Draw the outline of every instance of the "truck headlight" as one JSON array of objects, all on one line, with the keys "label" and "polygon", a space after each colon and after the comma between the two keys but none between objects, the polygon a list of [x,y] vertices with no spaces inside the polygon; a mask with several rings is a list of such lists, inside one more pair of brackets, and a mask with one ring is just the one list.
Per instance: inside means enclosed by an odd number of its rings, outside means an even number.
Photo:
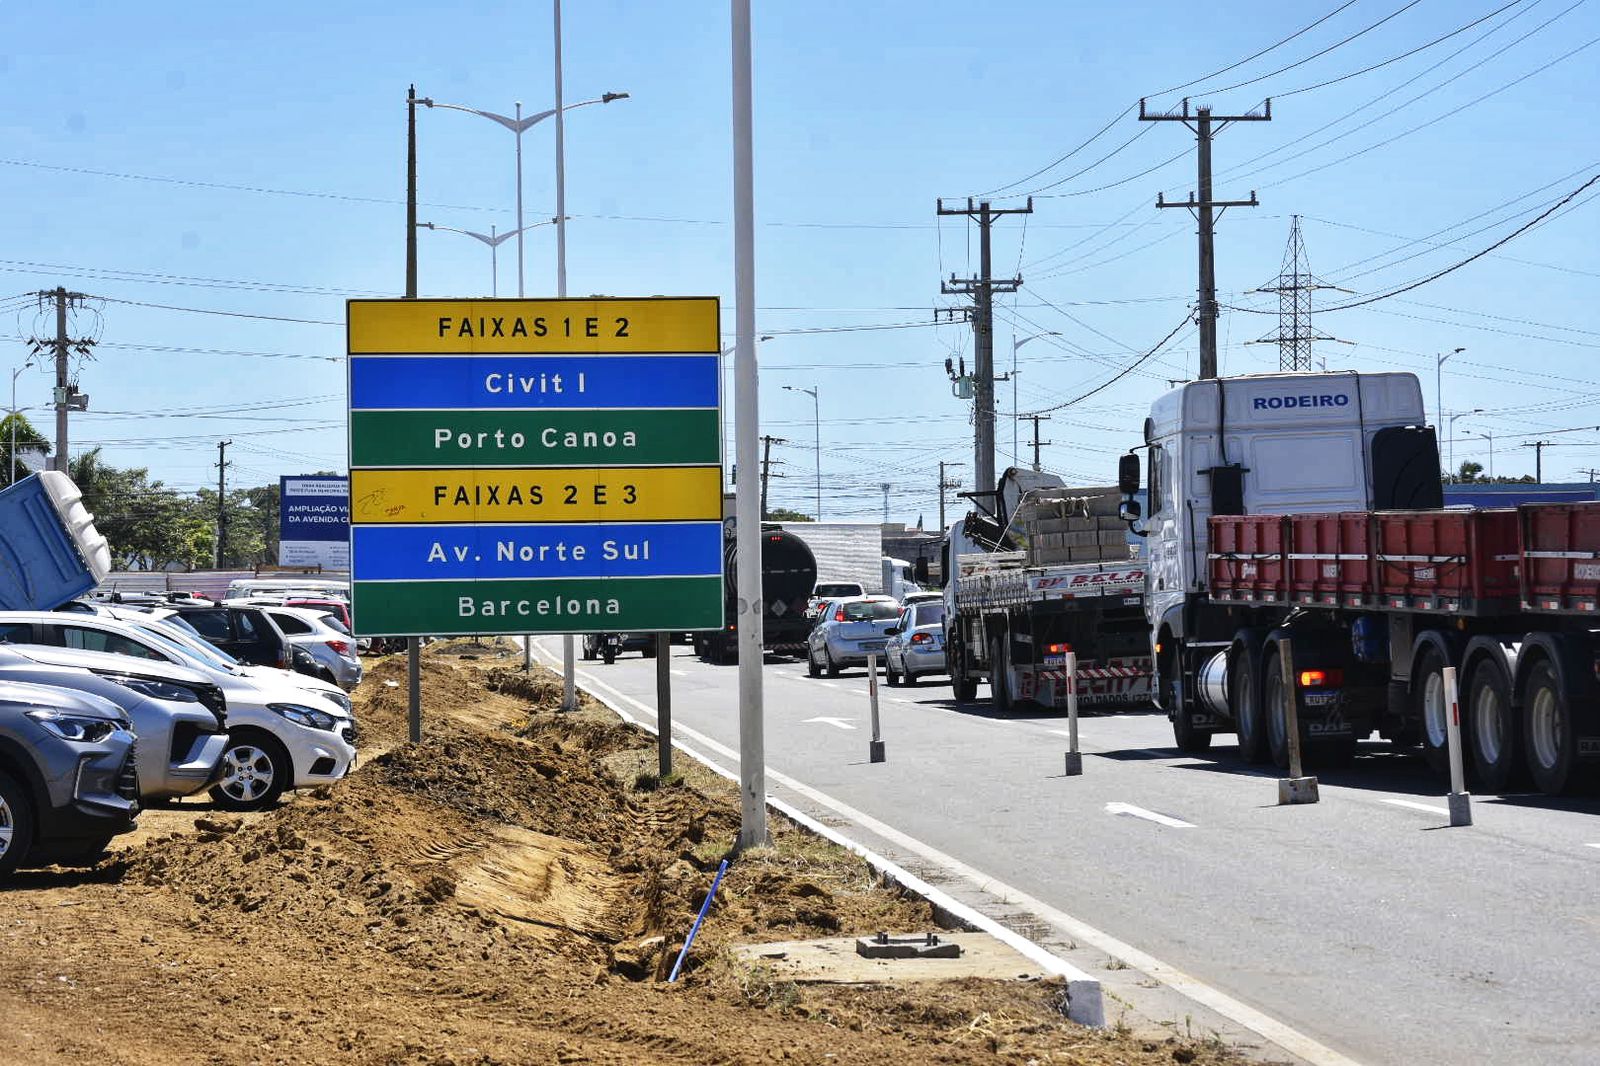
[{"label": "truck headlight", "polygon": [[107,738],[119,727],[119,723],[109,719],[71,715],[57,711],[40,709],[27,711],[27,716],[37,722],[56,737],[69,741],[88,744],[97,743]]},{"label": "truck headlight", "polygon": [[286,719],[299,725],[332,732],[335,728],[338,722],[333,716],[310,707],[294,704],[275,703],[267,705],[269,709]]}]

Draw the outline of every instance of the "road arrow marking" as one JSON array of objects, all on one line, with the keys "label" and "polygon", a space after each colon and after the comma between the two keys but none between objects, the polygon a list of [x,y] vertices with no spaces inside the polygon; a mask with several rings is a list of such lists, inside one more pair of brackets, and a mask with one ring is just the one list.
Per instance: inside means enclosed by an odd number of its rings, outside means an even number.
[{"label": "road arrow marking", "polygon": [[1426,812],[1442,816],[1449,817],[1449,809],[1407,800],[1380,797],[1381,802],[1392,805]]},{"label": "road arrow marking", "polygon": [[1108,802],[1103,809],[1108,813],[1116,815],[1128,815],[1154,822],[1158,824],[1173,828],[1195,828],[1194,824],[1164,815],[1130,804],[1119,802]]},{"label": "road arrow marking", "polygon": [[844,730],[855,730],[856,726],[849,720],[836,717],[815,717],[804,720],[806,723],[817,722],[829,724]]}]

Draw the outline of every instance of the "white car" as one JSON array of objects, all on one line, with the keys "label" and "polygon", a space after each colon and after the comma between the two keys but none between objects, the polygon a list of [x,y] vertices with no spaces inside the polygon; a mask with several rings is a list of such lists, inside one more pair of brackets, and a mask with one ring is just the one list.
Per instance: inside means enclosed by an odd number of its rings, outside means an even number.
[{"label": "white car", "polygon": [[322,665],[327,668],[339,686],[347,691],[353,690],[363,677],[364,669],[358,654],[355,638],[337,617],[326,610],[262,604],[251,601],[247,605],[259,607],[282,633],[286,641],[304,648]]},{"label": "white car", "polygon": [[0,635],[13,642],[102,652],[193,671],[211,682],[226,697],[228,744],[222,760],[222,772],[210,794],[219,807],[245,811],[272,805],[285,789],[307,788],[338,781],[347,774],[356,759],[357,726],[348,710],[287,680],[252,674],[209,660],[158,630],[159,623],[144,625],[107,616],[57,612],[0,612]]}]

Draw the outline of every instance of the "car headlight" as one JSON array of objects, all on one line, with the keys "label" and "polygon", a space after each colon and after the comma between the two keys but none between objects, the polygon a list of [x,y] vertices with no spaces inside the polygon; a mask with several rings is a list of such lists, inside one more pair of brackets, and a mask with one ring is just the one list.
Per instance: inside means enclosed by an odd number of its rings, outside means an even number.
[{"label": "car headlight", "polygon": [[150,698],[179,702],[200,702],[199,695],[192,688],[179,684],[151,679],[109,674],[101,676],[135,692]]},{"label": "car headlight", "polygon": [[268,704],[269,709],[286,719],[302,726],[333,732],[339,722],[331,714],[302,705],[279,703]]},{"label": "car headlight", "polygon": [[88,744],[97,743],[105,739],[118,729],[121,723],[110,719],[78,716],[52,710],[39,709],[26,712],[27,716],[37,722],[56,737],[64,740]]},{"label": "car headlight", "polygon": [[348,714],[353,709],[353,703],[349,695],[340,690],[334,690],[319,693],[339,706],[342,710]]}]

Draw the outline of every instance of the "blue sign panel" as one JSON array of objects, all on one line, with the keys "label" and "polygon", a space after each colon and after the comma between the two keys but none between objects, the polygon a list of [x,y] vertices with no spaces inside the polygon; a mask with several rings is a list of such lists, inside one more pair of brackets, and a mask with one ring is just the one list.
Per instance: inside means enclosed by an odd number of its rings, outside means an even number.
[{"label": "blue sign panel", "polygon": [[713,576],[722,573],[723,530],[720,521],[584,524],[420,525],[357,525],[354,530],[354,548],[362,563],[363,581],[473,579]]},{"label": "blue sign panel", "polygon": [[349,480],[347,476],[285,476],[280,478],[279,531],[279,566],[317,566],[334,570],[349,569]]},{"label": "blue sign panel", "polygon": [[350,405],[352,409],[502,409],[715,408],[718,404],[718,355],[596,356],[353,356],[350,362]]}]

